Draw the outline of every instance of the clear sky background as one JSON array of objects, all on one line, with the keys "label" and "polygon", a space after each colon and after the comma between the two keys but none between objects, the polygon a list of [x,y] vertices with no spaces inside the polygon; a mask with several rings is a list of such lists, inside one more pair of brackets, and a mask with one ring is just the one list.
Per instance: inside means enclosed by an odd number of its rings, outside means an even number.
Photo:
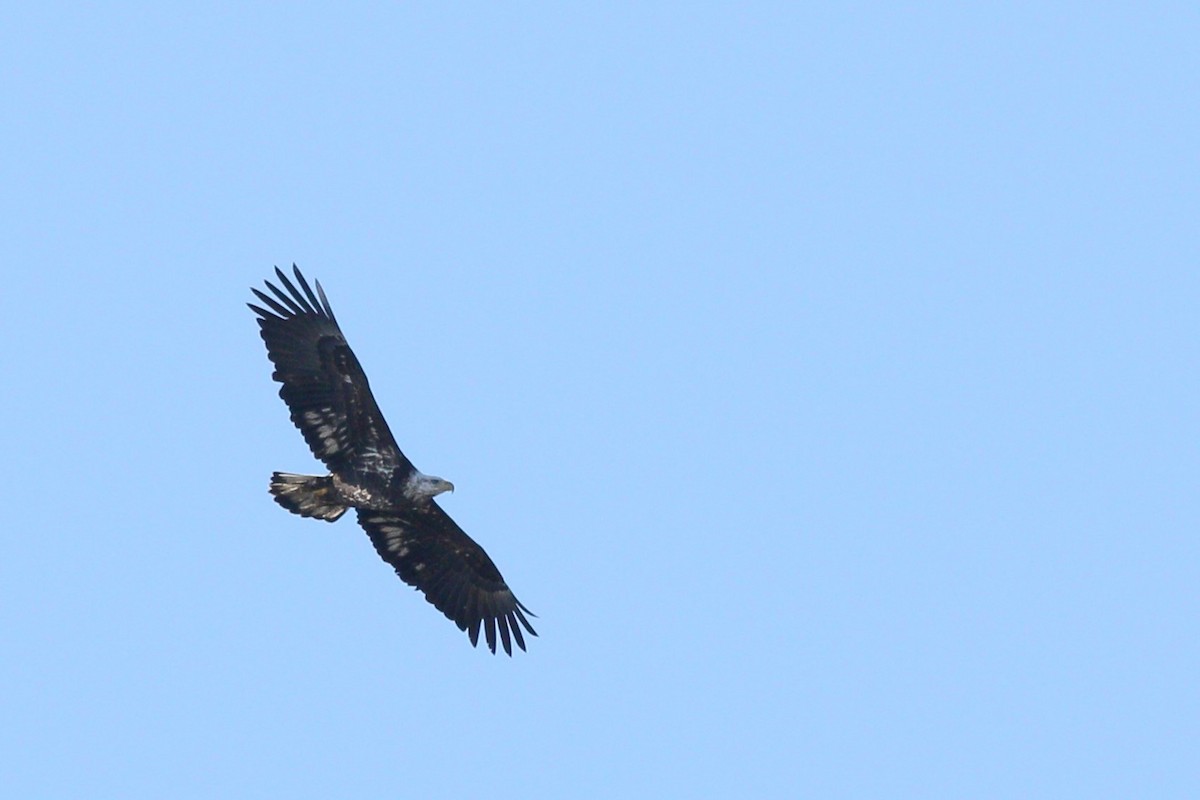
[{"label": "clear sky background", "polygon": [[[0,202],[3,260],[5,502],[0,565],[0,782],[10,798],[413,797],[1183,798],[1200,796],[1198,404],[1200,347],[1200,15],[1194,3],[754,4],[368,5],[364,4],[13,4],[0,31]],[[418,466],[458,485],[443,505],[492,554],[542,634],[513,659],[480,650],[389,570],[350,518],[331,526],[287,515],[265,493],[270,471],[319,468],[288,421],[246,301],[275,265],[297,264],[323,284],[401,445]]]}]

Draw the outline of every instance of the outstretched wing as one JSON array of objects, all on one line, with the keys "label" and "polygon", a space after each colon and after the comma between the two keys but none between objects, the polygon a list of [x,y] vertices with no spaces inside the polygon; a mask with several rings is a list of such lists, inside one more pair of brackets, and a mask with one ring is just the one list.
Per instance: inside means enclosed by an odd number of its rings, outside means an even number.
[{"label": "outstretched wing", "polygon": [[369,535],[379,555],[392,566],[404,582],[422,591],[428,601],[469,635],[472,645],[477,645],[482,624],[490,651],[495,654],[497,627],[504,651],[511,656],[513,638],[521,649],[526,650],[522,627],[531,635],[537,635],[525,615],[534,615],[516,599],[487,553],[475,542],[435,503],[431,501],[426,506],[408,511],[381,511],[357,509],[359,522]]},{"label": "outstretched wing", "polygon": [[258,316],[260,331],[275,369],[272,378],[282,384],[279,394],[291,410],[291,418],[314,454],[333,472],[355,469],[391,470],[398,466],[412,467],[399,449],[373,397],[366,376],[338,326],[332,310],[318,281],[315,294],[297,267],[292,266],[299,289],[278,267],[275,274],[286,291],[266,281],[266,285],[274,297],[252,288],[253,293],[267,308],[248,304]]}]

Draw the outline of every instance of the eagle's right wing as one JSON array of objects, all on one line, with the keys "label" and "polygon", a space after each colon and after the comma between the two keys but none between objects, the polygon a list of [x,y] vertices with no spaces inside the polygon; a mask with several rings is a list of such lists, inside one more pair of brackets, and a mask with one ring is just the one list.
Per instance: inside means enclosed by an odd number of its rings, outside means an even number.
[{"label": "eagle's right wing", "polygon": [[292,267],[302,293],[278,267],[275,274],[287,292],[266,281],[274,298],[256,289],[251,290],[268,308],[247,304],[259,317],[260,332],[275,368],[272,378],[282,384],[279,394],[291,410],[291,418],[315,456],[336,473],[348,468],[387,471],[399,466],[413,468],[398,447],[372,395],[366,376],[340,329],[318,281],[315,294],[296,266]]},{"label": "eagle's right wing", "polygon": [[428,601],[469,635],[472,645],[476,645],[482,624],[490,651],[496,653],[497,629],[504,651],[512,656],[512,639],[524,651],[525,643],[522,627],[531,635],[538,635],[525,616],[532,613],[519,602],[484,549],[473,540],[434,501],[406,511],[382,511],[357,508],[359,523],[367,532],[381,558],[393,567],[404,582],[422,591]]}]

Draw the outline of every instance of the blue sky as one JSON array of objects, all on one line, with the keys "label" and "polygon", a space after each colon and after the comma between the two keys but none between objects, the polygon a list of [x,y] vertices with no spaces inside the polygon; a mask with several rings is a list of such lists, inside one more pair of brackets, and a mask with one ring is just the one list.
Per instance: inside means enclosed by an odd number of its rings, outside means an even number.
[{"label": "blue sky", "polygon": [[[1021,797],[1195,797],[1200,790],[1198,471],[1200,16],[1192,4],[658,5],[394,5],[34,4],[10,8],[0,38],[0,210],[3,214],[7,485],[0,581],[0,781],[13,797]],[[331,527],[285,514],[265,493],[271,470],[316,471],[279,398],[246,300],[277,263],[320,278],[401,445],[418,466],[457,484],[443,505],[495,558],[542,634],[512,660],[480,651],[389,571],[350,518]]]}]

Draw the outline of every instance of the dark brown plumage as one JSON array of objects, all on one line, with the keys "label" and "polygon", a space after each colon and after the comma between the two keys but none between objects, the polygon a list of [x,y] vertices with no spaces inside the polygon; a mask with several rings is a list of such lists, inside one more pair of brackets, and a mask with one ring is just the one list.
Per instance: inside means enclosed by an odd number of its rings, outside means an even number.
[{"label": "dark brown plumage", "polygon": [[293,513],[333,522],[353,507],[381,558],[392,566],[403,581],[423,592],[428,601],[466,632],[475,646],[482,626],[489,649],[495,653],[498,633],[503,650],[511,656],[513,639],[522,650],[526,649],[522,629],[537,636],[526,615],[533,615],[514,596],[490,557],[435,503],[434,495],[453,488],[447,481],[420,473],[401,452],[372,395],[365,373],[343,336],[319,281],[315,292],[294,265],[295,284],[278,267],[275,272],[282,289],[266,281],[270,294],[251,289],[264,306],[248,304],[257,315],[260,332],[275,370],[272,377],[283,385],[279,392],[310,449],[331,471],[326,477],[274,472],[270,489],[276,501]]}]

